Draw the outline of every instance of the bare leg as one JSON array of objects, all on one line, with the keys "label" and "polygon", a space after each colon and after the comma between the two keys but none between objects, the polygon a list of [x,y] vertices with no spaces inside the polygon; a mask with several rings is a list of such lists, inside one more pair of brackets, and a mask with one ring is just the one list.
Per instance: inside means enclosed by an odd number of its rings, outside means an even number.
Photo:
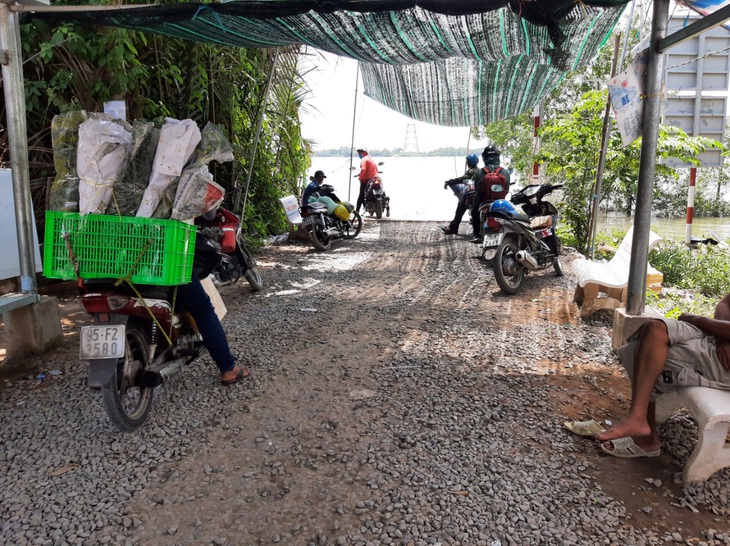
[{"label": "bare leg", "polygon": [[643,326],[639,343],[636,350],[633,376],[632,381],[632,399],[628,416],[619,422],[607,431],[596,436],[597,440],[604,441],[630,436],[638,446],[646,450],[659,449],[659,441],[655,429],[655,418],[654,414],[655,406],[650,400],[652,390],[664,367],[668,355],[669,341],[666,325],[661,320],[651,320]]}]

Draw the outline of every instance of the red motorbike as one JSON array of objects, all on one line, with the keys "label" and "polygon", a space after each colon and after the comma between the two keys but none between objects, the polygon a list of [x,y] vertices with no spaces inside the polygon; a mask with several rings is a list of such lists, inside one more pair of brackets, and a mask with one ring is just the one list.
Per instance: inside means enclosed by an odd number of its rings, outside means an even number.
[{"label": "red motorbike", "polygon": [[82,306],[93,318],[93,325],[81,328],[80,357],[89,361],[88,385],[102,390],[104,406],[111,421],[119,430],[128,431],[136,429],[146,420],[151,409],[154,389],[178,373],[183,366],[198,357],[203,348],[202,339],[196,331],[192,317],[187,313],[174,310],[175,294],[174,287],[117,285],[114,280],[86,280],[83,285]]},{"label": "red motorbike", "polygon": [[207,236],[219,244],[222,257],[221,261],[212,272],[214,279],[219,285],[223,286],[237,282],[241,276],[245,277],[254,292],[264,289],[264,285],[255,260],[251,253],[246,249],[241,230],[240,220],[238,216],[223,207],[219,207],[211,220],[199,219],[196,222],[200,229],[207,232]]}]

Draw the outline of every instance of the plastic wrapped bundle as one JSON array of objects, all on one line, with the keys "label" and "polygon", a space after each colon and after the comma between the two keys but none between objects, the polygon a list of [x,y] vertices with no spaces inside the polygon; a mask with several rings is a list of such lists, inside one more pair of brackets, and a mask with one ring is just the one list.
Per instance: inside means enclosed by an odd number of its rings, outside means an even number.
[{"label": "plastic wrapped bundle", "polygon": [[325,196],[320,196],[313,200],[311,198],[309,203],[314,202],[320,202],[326,205],[327,209],[327,214],[329,215],[333,214],[338,205],[334,200],[329,197]]},{"label": "plastic wrapped bundle", "polygon": [[77,148],[79,137],[79,127],[87,118],[85,111],[72,111],[63,114],[55,115],[51,123],[51,133],[56,176],[51,186],[49,198],[51,210],[66,212],[79,212],[79,179],[77,171]]},{"label": "plastic wrapped bundle", "polygon": [[111,200],[113,187],[120,175],[127,161],[132,143],[131,128],[125,121],[113,120],[108,116],[101,114],[93,114],[79,126],[79,138],[77,150],[77,167],[79,179],[79,214],[103,214]]},{"label": "plastic wrapped bundle", "polygon": [[225,193],[224,189],[213,181],[213,177],[206,165],[202,165],[185,169],[180,179],[172,210],[172,219],[181,220],[190,220],[218,207],[223,200]]},{"label": "plastic wrapped bundle", "polygon": [[208,122],[201,133],[200,143],[193,153],[187,167],[206,165],[212,161],[216,161],[222,163],[233,161],[234,157],[233,149],[230,143],[217,126],[210,122]]},{"label": "plastic wrapped bundle", "polygon": [[349,219],[350,213],[346,207],[341,203],[337,205],[337,206],[334,210],[334,215],[341,220],[346,221]]},{"label": "plastic wrapped bundle", "polygon": [[106,210],[107,214],[112,214],[124,216],[134,216],[137,212],[149,180],[153,162],[159,138],[160,130],[151,122],[136,120],[133,125],[132,132],[132,139],[133,143],[130,157],[118,181],[114,186],[112,201]]},{"label": "plastic wrapped bundle", "polygon": [[[221,163],[234,160],[233,149],[230,143],[219,129],[212,123],[208,122],[200,134],[200,141],[186,165],[180,177],[172,182],[161,195],[159,204],[152,217],[157,218],[189,219],[210,210],[211,205],[217,207],[223,199],[223,188],[214,182],[207,166],[211,161],[216,161]],[[182,184],[185,178],[187,183]]]},{"label": "plastic wrapped bundle", "polygon": [[137,213],[137,217],[169,217],[171,206],[165,216],[156,211],[164,194],[170,195],[167,191],[172,184],[177,183],[184,167],[201,139],[201,133],[194,121],[189,119],[180,121],[168,117],[161,129],[148,186],[144,192],[142,202]]}]

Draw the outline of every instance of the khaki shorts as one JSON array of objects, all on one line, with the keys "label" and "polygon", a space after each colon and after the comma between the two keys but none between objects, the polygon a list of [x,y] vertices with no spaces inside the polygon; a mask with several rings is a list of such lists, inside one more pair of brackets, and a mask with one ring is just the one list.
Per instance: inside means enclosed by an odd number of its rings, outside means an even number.
[{"label": "khaki shorts", "polygon": [[[670,344],[667,360],[652,393],[652,400],[660,395],[688,386],[702,386],[730,390],[730,373],[723,368],[717,357],[714,337],[706,335],[702,330],[686,322],[663,318],[667,328]],[[639,330],[629,338],[628,343],[618,349],[618,355],[629,376],[632,377],[635,363],[635,352],[638,345]]]}]

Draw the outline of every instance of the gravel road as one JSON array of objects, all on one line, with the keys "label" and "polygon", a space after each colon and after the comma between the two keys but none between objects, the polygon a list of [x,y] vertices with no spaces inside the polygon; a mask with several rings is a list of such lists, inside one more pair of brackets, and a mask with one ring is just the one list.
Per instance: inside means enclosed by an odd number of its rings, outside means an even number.
[{"label": "gravel road", "polygon": [[[253,295],[245,284],[221,290],[229,312],[224,322],[233,350],[255,370],[249,382],[226,388],[219,385],[213,363],[206,357],[188,367],[175,381],[158,389],[150,420],[136,433],[117,433],[105,418],[100,393],[85,386],[85,366],[77,358],[78,328],[85,322],[73,299],[64,300],[66,343],[60,350],[6,368],[0,391],[0,543],[11,545],[360,545],[567,545],[730,544],[730,470],[718,472],[706,483],[683,486],[680,473],[697,439],[696,425],[688,414],[676,414],[661,430],[664,451],[658,459],[622,460],[602,455],[595,442],[569,434],[561,425],[567,419],[617,420],[628,407],[629,384],[610,348],[610,320],[605,316],[583,323],[573,302],[572,254],[564,257],[565,278],[556,278],[552,269],[529,275],[523,293],[508,298],[500,293],[492,275],[465,236],[444,236],[435,223],[367,221],[359,238],[341,243],[325,254],[301,242],[269,246],[258,257],[267,290]],[[37,372],[61,371],[39,382]]]}]

